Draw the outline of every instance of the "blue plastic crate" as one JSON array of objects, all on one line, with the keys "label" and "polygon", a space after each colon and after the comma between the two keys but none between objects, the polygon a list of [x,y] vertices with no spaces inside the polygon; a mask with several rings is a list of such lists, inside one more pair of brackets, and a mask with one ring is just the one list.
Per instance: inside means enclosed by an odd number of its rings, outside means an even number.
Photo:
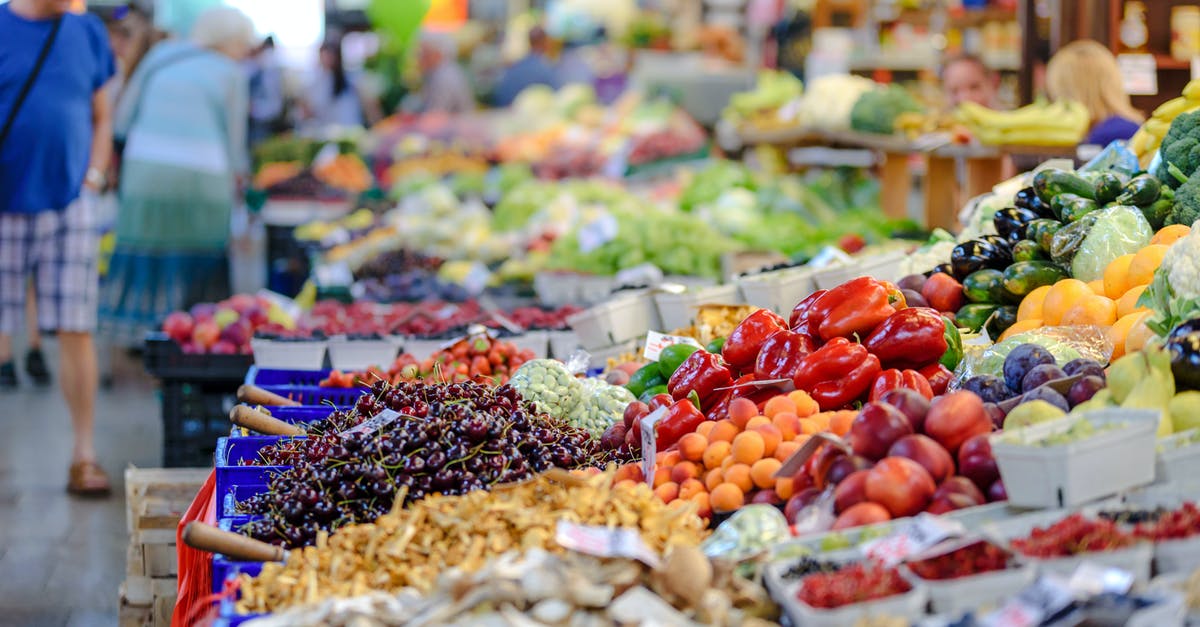
[{"label": "blue plastic crate", "polygon": [[302,405],[310,406],[331,405],[338,408],[348,408],[353,406],[362,395],[366,392],[366,388],[338,388],[296,385],[265,385],[260,388],[298,402]]},{"label": "blue plastic crate", "polygon": [[[218,593],[222,591],[226,580],[240,573],[244,573],[251,576],[257,576],[262,568],[263,562],[248,562],[231,560],[220,554],[214,554],[212,559],[211,576],[213,592]],[[256,519],[256,516],[235,516],[218,520],[218,527],[226,531],[234,532],[243,525]]]},{"label": "blue plastic crate", "polygon": [[240,462],[257,459],[260,450],[286,438],[280,436],[250,436],[238,438],[219,437],[214,455],[216,494],[225,495],[233,485],[264,485],[269,483],[271,474],[291,467],[272,465],[241,465]]},{"label": "blue plastic crate", "polygon": [[264,386],[287,385],[317,386],[321,380],[325,379],[331,371],[327,370],[294,370],[259,368],[258,366],[251,366],[246,373],[244,383],[249,385]]},{"label": "blue plastic crate", "polygon": [[[277,406],[263,407],[274,417],[290,424],[311,423],[324,419],[337,409],[327,405],[305,406]],[[229,437],[237,439],[249,437],[259,437],[255,434],[247,433],[245,429],[234,425],[231,429]]]},{"label": "blue plastic crate", "polygon": [[229,486],[226,492],[219,495],[218,508],[218,517],[233,517],[241,515],[235,511],[235,504],[239,502],[260,494],[267,493],[269,486],[265,483],[260,484],[240,484]]}]

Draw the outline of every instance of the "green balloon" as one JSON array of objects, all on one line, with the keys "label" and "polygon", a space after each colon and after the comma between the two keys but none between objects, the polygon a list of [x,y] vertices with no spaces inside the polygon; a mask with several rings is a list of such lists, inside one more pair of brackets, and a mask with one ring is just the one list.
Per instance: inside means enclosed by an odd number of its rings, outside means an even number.
[{"label": "green balloon", "polygon": [[387,33],[402,45],[406,45],[414,34],[418,31],[423,20],[430,7],[430,0],[371,0],[367,10],[367,14],[373,26],[378,30]]}]

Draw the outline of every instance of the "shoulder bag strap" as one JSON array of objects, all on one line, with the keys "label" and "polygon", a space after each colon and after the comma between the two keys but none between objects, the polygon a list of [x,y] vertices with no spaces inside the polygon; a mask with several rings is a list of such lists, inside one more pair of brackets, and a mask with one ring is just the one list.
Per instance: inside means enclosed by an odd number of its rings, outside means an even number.
[{"label": "shoulder bag strap", "polygon": [[9,134],[17,116],[42,69],[59,32],[63,18],[59,16],[52,24],[50,32],[47,37],[32,69],[16,98],[13,106],[0,132],[0,146],[3,146]]}]

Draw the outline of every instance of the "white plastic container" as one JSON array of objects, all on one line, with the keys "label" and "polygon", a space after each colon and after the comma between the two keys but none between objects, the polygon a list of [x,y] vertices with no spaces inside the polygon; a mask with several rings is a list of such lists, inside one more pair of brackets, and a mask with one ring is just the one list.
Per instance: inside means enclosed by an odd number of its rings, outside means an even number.
[{"label": "white plastic container", "polygon": [[578,276],[572,273],[552,272],[539,272],[534,277],[533,285],[539,301],[546,306],[557,307],[581,302],[580,295]]},{"label": "white plastic container", "polygon": [[610,296],[615,285],[613,277],[577,274],[572,276],[572,280],[578,284],[578,302],[587,305],[603,302]]},{"label": "white plastic container", "polygon": [[1000,602],[1014,595],[1034,580],[1037,569],[1028,565],[1017,565],[1007,569],[947,580],[933,580],[923,579],[905,568],[905,574],[915,583],[927,589],[933,613],[959,616],[968,611],[998,606]]},{"label": "white plastic container", "polygon": [[798,302],[812,293],[816,288],[813,279],[813,272],[810,268],[798,267],[742,277],[736,281],[744,301],[748,304],[774,311],[781,314],[789,314]]},{"label": "white plastic container", "polygon": [[361,339],[348,339],[342,337],[329,339],[328,348],[331,365],[335,369],[344,371],[353,370],[363,370],[372,366],[380,367],[385,369],[391,365],[395,359],[399,348],[396,342],[390,339],[365,340]]},{"label": "white plastic container", "polygon": [[[1155,469],[1155,436],[1159,415],[1158,411],[1108,408],[1008,431],[991,437],[992,448],[1007,492],[1009,505],[1022,507],[1070,507],[1153,482]],[[1020,444],[1013,441],[1030,441],[1064,432],[1079,420],[1087,420],[1098,426],[1115,423],[1124,425],[1081,440],[1061,445],[1045,446]]]},{"label": "white plastic container", "polygon": [[[915,582],[909,592],[873,601],[850,605],[835,609],[814,608],[796,598],[803,578],[786,581],[781,574],[796,560],[781,560],[766,565],[764,580],[767,590],[791,620],[794,627],[835,627],[854,624],[860,618],[871,616],[885,616],[908,619],[912,623],[923,617],[928,599],[927,589]],[[858,551],[840,551],[835,554],[814,557],[818,559],[849,564]]]},{"label": "white plastic container", "polygon": [[250,343],[255,359],[255,364],[262,368],[300,370],[320,370],[324,365],[327,344],[327,340],[289,341],[283,341],[253,338]]},{"label": "white plastic container", "polygon": [[1200,567],[1200,536],[1173,540],[1158,541],[1154,544],[1153,557],[1156,573],[1161,574],[1181,573],[1190,574]]},{"label": "white plastic container", "polygon": [[[1043,559],[1018,553],[1019,557],[1028,564],[1034,565],[1042,572],[1049,572],[1065,577],[1070,577],[1078,566],[1086,561],[1106,567],[1118,568],[1131,573],[1135,578],[1136,583],[1143,584],[1149,582],[1153,552],[1153,545],[1148,542],[1139,542],[1129,547],[1117,550],[1093,552],[1071,556]],[[1037,527],[1047,527],[1071,515],[1067,510],[1052,510],[1033,513],[1006,521],[986,525],[983,529],[984,535],[1009,541],[1026,537]]]},{"label": "white plastic container", "polygon": [[564,361],[576,350],[580,348],[581,344],[578,335],[572,330],[560,330],[548,331],[549,351],[551,357]]},{"label": "white plastic container", "polygon": [[1200,476],[1200,442],[1182,444],[1194,434],[1192,429],[1162,439],[1158,443],[1158,447],[1162,449],[1157,454],[1155,471],[1157,482],[1165,482],[1189,480]]},{"label": "white plastic container", "polygon": [[433,339],[414,337],[409,336],[404,342],[404,351],[420,361],[429,357],[434,353],[440,350],[449,342],[449,338]]},{"label": "white plastic container", "polygon": [[582,346],[589,350],[635,340],[644,336],[647,330],[659,327],[653,301],[647,291],[637,291],[619,295],[608,302],[597,305],[568,317],[567,322],[576,333]]},{"label": "white plastic container", "polygon": [[589,369],[595,369],[606,368],[608,359],[618,359],[621,355],[628,354],[636,354],[638,348],[638,344],[637,340],[631,340],[626,342],[620,343],[610,346],[589,350],[591,357],[589,364]]},{"label": "white plastic container", "polygon": [[689,290],[682,293],[656,292],[653,297],[664,333],[692,325],[696,317],[698,307],[707,304],[739,304],[741,299],[737,285],[730,285],[713,286]]},{"label": "white plastic container", "polygon": [[815,271],[812,276],[816,289],[830,289],[857,277],[866,276],[881,280],[892,281],[898,280],[901,266],[900,261],[904,258],[904,253],[895,251],[866,257],[855,258],[853,263],[833,266]]},{"label": "white plastic container", "polygon": [[502,338],[498,341],[512,342],[519,350],[532,350],[536,358],[544,358],[548,356],[549,352],[549,332],[542,330],[529,330],[515,336],[506,338]]}]

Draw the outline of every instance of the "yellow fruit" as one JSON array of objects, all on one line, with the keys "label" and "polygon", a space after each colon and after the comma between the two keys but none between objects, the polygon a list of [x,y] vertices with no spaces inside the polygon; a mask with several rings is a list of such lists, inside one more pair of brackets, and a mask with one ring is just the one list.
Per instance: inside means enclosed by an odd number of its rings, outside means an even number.
[{"label": "yellow fruit", "polygon": [[1086,325],[1111,326],[1116,320],[1117,305],[1114,301],[1106,297],[1098,295],[1091,295],[1081,299],[1064,313],[1059,324],[1070,326],[1075,325]]},{"label": "yellow fruit", "polygon": [[1125,349],[1127,353],[1131,353],[1142,350],[1150,339],[1157,336],[1146,324],[1147,319],[1153,314],[1149,311],[1145,311],[1134,314],[1137,318],[1133,323],[1126,335],[1125,344]]},{"label": "yellow fruit", "polygon": [[1099,296],[1106,296],[1105,292],[1104,283],[1102,279],[1097,279],[1092,281],[1087,282],[1089,289],[1095,294]]},{"label": "yellow fruit", "polygon": [[1036,288],[1024,297],[1019,306],[1016,318],[1018,322],[1031,319],[1042,319],[1043,304],[1047,293],[1049,292],[1052,286],[1047,285]]},{"label": "yellow fruit", "polygon": [[1114,299],[1118,298],[1128,290],[1128,276],[1130,266],[1134,259],[1135,254],[1127,254],[1118,257],[1109,263],[1103,274],[1103,280],[1105,295]]},{"label": "yellow fruit", "polygon": [[1137,302],[1141,295],[1148,286],[1144,285],[1140,285],[1132,287],[1123,294],[1117,301],[1117,314],[1118,318],[1124,317],[1135,312],[1149,310],[1145,307],[1138,308]]},{"label": "yellow fruit", "polygon": [[1141,319],[1141,312],[1131,314],[1122,316],[1110,327],[1106,330],[1106,336],[1108,340],[1113,346],[1113,352],[1109,360],[1115,360],[1126,354],[1126,348],[1127,336],[1133,325]]},{"label": "yellow fruit", "polygon": [[1128,275],[1128,287],[1139,285],[1147,285],[1152,281],[1154,273],[1161,264],[1164,256],[1169,247],[1161,244],[1153,244],[1147,246],[1136,253],[1130,265]]},{"label": "yellow fruit", "polygon": [[1150,245],[1165,245],[1169,246],[1179,239],[1187,236],[1190,232],[1190,227],[1185,225],[1170,225],[1162,228],[1154,235],[1150,241]]},{"label": "yellow fruit", "polygon": [[1054,284],[1044,297],[1042,312],[1043,323],[1048,326],[1056,326],[1060,324],[1066,312],[1077,304],[1083,299],[1095,296],[1086,283],[1077,279],[1065,279]]},{"label": "yellow fruit", "polygon": [[1019,320],[1002,333],[996,341],[1003,341],[1009,337],[1021,333],[1037,329],[1042,327],[1042,320],[1035,318],[1030,319]]}]

